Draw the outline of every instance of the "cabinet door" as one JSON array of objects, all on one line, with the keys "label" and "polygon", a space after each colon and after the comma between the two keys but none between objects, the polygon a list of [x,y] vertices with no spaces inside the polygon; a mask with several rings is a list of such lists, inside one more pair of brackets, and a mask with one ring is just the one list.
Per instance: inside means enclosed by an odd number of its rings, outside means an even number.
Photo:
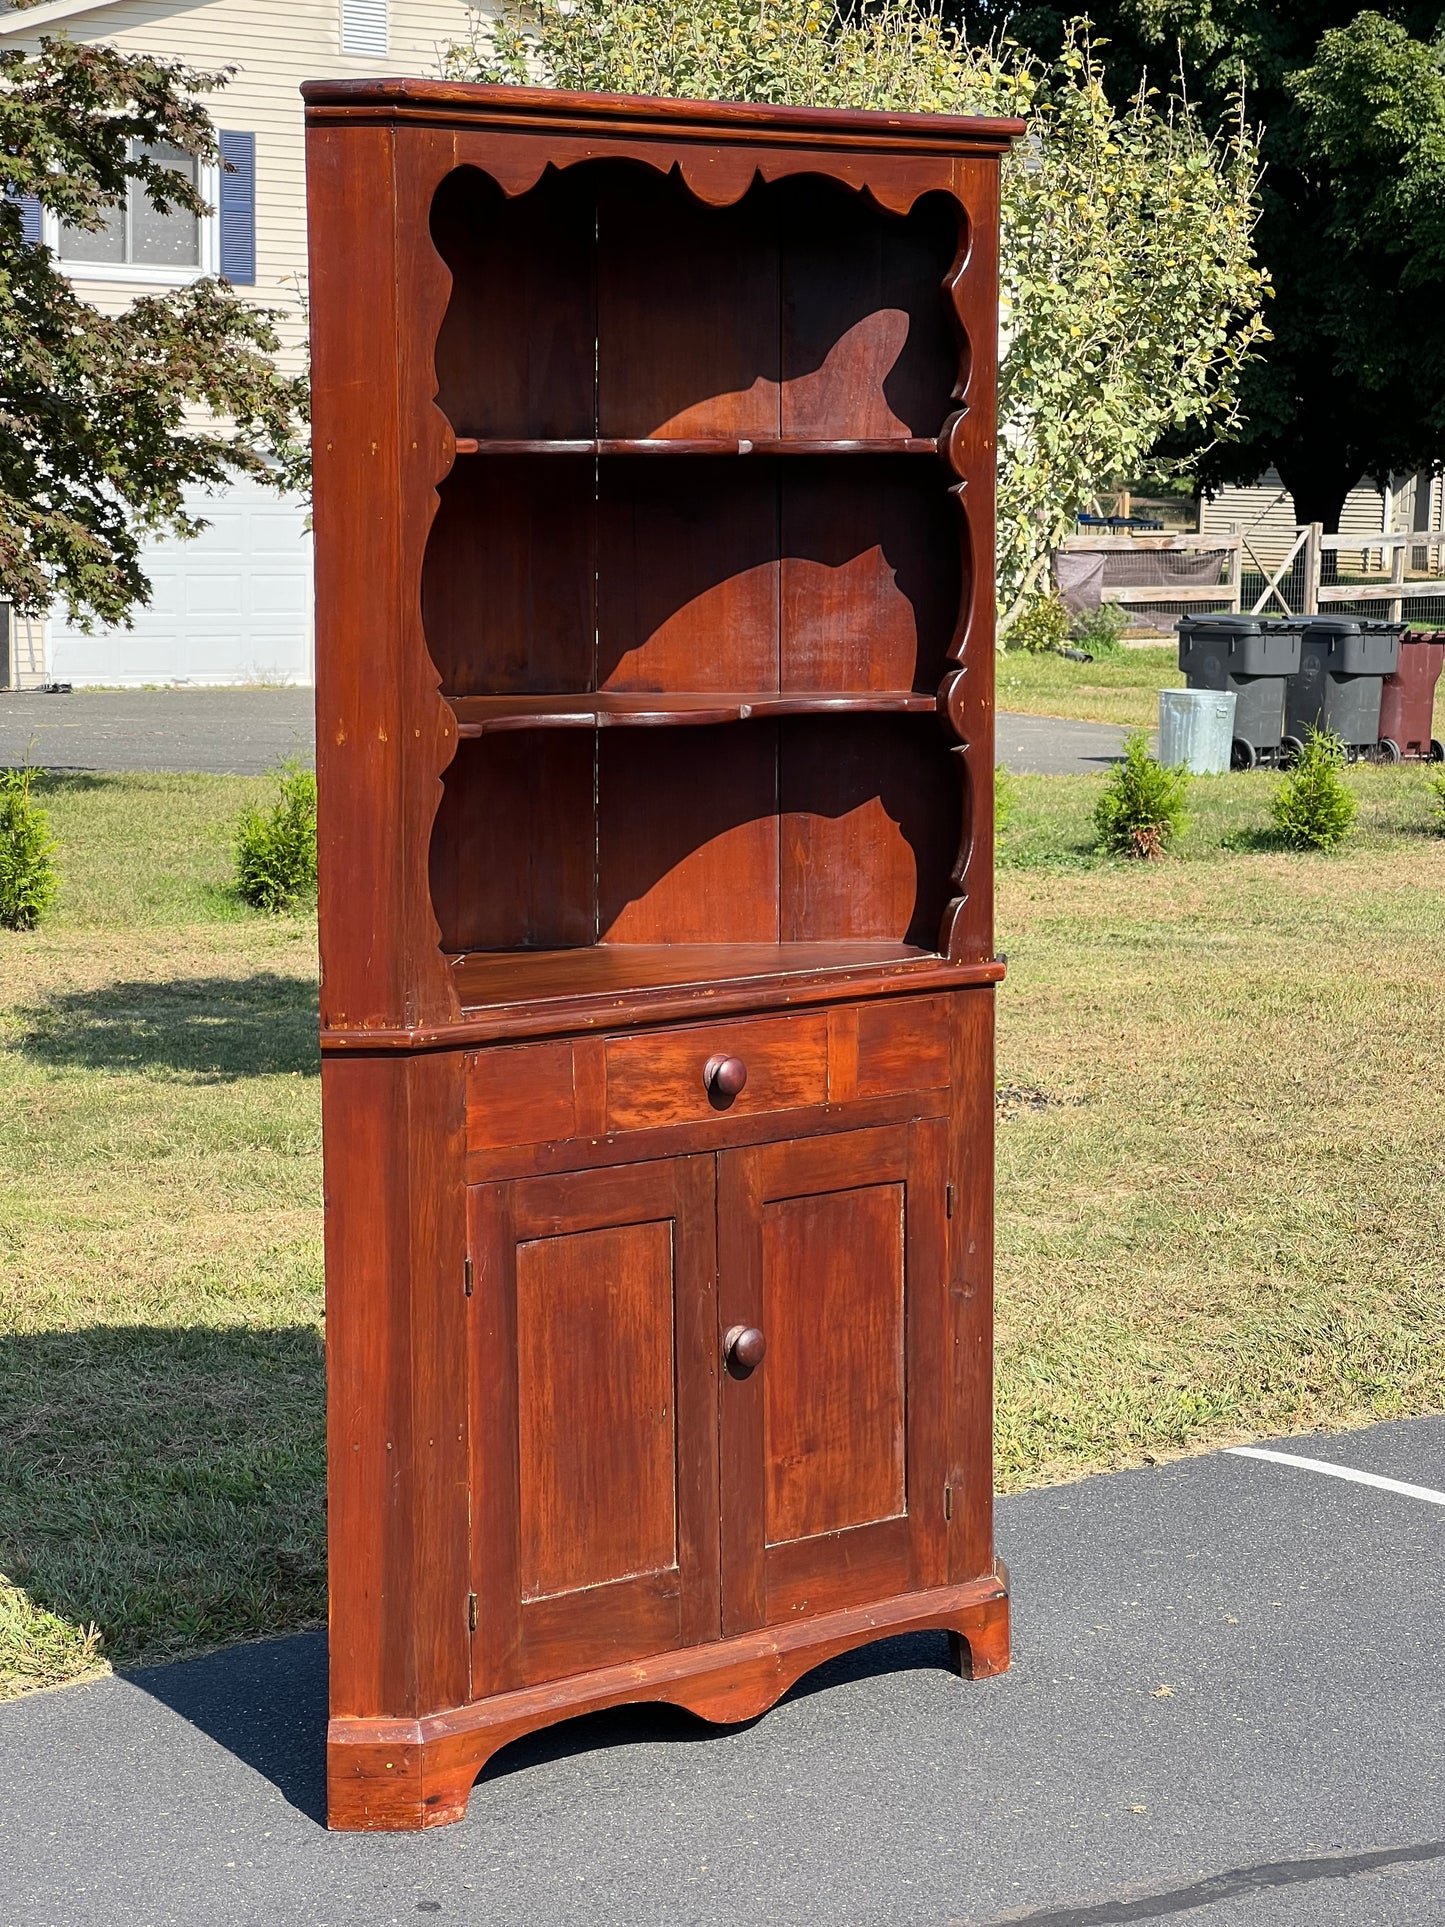
[{"label": "cabinet door", "polygon": [[919,1123],[724,1153],[719,1178],[719,1318],[722,1329],[757,1328],[767,1343],[762,1363],[744,1376],[729,1364],[720,1378],[724,1633],[882,1599],[946,1582],[945,1526],[947,1305],[945,1124]]},{"label": "cabinet door", "polygon": [[717,1637],[717,1359],[714,1166],[712,1158],[692,1157],[472,1188],[469,1231],[474,1275],[470,1345],[472,1573],[478,1608],[472,1646],[472,1691],[476,1697]]}]

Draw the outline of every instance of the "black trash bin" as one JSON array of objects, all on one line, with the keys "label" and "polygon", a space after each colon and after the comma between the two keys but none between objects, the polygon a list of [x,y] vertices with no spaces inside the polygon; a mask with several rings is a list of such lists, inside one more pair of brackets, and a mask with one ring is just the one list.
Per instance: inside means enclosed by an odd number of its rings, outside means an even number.
[{"label": "black trash bin", "polygon": [[1239,614],[1179,618],[1179,665],[1189,687],[1234,692],[1236,697],[1232,767],[1252,768],[1263,757],[1272,760],[1278,756],[1285,733],[1286,691],[1301,662],[1299,625]]},{"label": "black trash bin", "polygon": [[1289,686],[1286,708],[1286,732],[1292,747],[1312,729],[1334,732],[1352,755],[1377,747],[1383,678],[1396,672],[1403,623],[1336,616],[1302,618],[1300,667]]}]

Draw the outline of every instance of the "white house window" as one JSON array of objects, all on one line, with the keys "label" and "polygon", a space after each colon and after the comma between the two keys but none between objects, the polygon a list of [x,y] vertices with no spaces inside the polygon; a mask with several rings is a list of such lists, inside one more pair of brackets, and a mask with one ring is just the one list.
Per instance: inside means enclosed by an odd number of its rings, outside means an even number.
[{"label": "white house window", "polygon": [[[151,203],[139,183],[131,181],[125,204],[107,209],[102,227],[89,229],[59,224],[56,249],[63,264],[111,265],[194,273],[202,268],[202,220],[186,208],[174,207],[163,213]],[[194,186],[199,185],[196,157],[167,146],[138,147],[137,152],[182,175]]]},{"label": "white house window", "polygon": [[386,56],[388,49],[388,0],[341,0],[341,46],[344,53],[365,56]]}]

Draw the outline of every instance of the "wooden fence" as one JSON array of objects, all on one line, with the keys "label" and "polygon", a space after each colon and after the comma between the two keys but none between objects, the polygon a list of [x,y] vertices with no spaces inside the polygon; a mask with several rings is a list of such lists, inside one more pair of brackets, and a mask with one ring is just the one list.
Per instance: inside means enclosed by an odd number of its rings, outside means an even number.
[{"label": "wooden fence", "polygon": [[[1383,603],[1389,620],[1403,620],[1407,603],[1416,598],[1445,598],[1445,577],[1441,573],[1445,528],[1367,535],[1326,535],[1319,523],[1299,527],[1284,560],[1271,570],[1256,557],[1247,537],[1234,530],[1227,534],[1073,536],[1060,544],[1064,551],[1142,556],[1163,551],[1217,551],[1223,555],[1222,579],[1214,583],[1109,583],[1100,590],[1103,599],[1125,606],[1209,604],[1242,613],[1242,575],[1246,558],[1264,580],[1264,589],[1250,607],[1249,614],[1316,615],[1322,602],[1367,605]],[[1389,579],[1366,583],[1323,580],[1324,557],[1342,552],[1366,554],[1377,551],[1389,556]],[[1422,550],[1436,572],[1422,577],[1405,577],[1409,552]]]},{"label": "wooden fence", "polygon": [[1241,608],[1242,537],[1236,532],[1225,535],[1192,533],[1177,535],[1141,535],[1077,536],[1066,538],[1060,546],[1064,551],[1076,553],[1101,553],[1110,557],[1194,551],[1222,552],[1225,558],[1223,580],[1212,584],[1162,582],[1123,584],[1109,583],[1101,589],[1102,598],[1125,607],[1167,604],[1224,603],[1236,614]]}]

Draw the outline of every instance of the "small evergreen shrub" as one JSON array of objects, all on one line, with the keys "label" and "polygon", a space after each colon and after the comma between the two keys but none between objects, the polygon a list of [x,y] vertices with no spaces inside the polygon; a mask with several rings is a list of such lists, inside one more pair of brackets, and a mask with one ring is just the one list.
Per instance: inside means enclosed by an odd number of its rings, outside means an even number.
[{"label": "small evergreen shrub", "polygon": [[1121,638],[1128,626],[1128,617],[1118,603],[1102,602],[1097,608],[1086,610],[1075,617],[1072,626],[1072,636],[1077,645],[1098,659],[1120,654]]},{"label": "small evergreen shrub", "polygon": [[1055,651],[1067,645],[1071,618],[1068,609],[1055,593],[1035,598],[1016,619],[1004,637],[1005,647],[1035,653]]},{"label": "small evergreen shrub", "polygon": [[0,926],[14,930],[33,930],[53,903],[59,882],[54,856],[55,844],[49,832],[48,814],[35,805],[30,791],[35,771],[27,767],[0,771]]},{"label": "small evergreen shrub", "polygon": [[1017,796],[1013,779],[1009,772],[997,767],[994,773],[994,829],[996,837],[1001,834],[1012,818],[1016,804]]},{"label": "small evergreen shrub", "polygon": [[1333,732],[1311,731],[1291,771],[1275,791],[1271,801],[1272,816],[1281,838],[1292,849],[1328,852],[1338,848],[1353,830],[1358,810],[1357,801],[1340,775],[1346,760],[1345,746]]},{"label": "small evergreen shrub", "polygon": [[237,889],[246,902],[272,913],[289,909],[315,892],[317,881],[317,787],[314,773],[291,761],[280,768],[280,796],[270,812],[251,805],[236,823],[235,842]]},{"label": "small evergreen shrub", "polygon": [[1166,767],[1149,753],[1147,732],[1137,728],[1127,739],[1124,760],[1112,770],[1094,809],[1094,825],[1099,847],[1108,853],[1143,859],[1159,859],[1187,826],[1186,800],[1189,776],[1183,767]]}]

